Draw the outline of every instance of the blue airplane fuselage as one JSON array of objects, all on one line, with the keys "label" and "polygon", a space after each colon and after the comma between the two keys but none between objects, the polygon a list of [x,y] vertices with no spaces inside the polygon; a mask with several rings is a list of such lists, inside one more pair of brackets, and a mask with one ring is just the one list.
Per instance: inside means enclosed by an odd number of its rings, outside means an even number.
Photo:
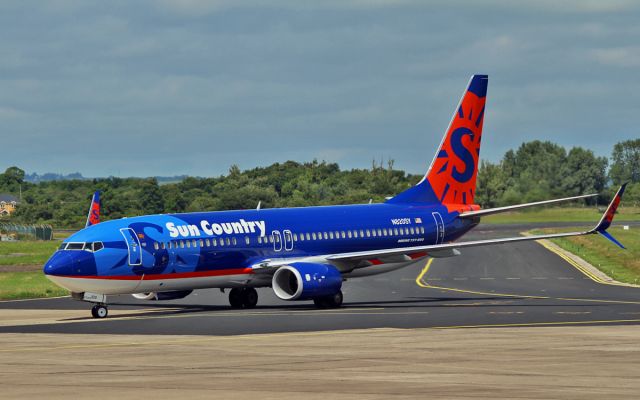
[{"label": "blue airplane fuselage", "polygon": [[[45,265],[44,272],[51,277],[60,277],[57,282],[72,290],[76,289],[73,283],[82,280],[82,291],[93,281],[96,286],[93,290],[109,294],[156,290],[175,290],[193,287],[195,278],[202,282],[196,287],[235,287],[241,280],[244,284],[250,281],[239,276],[253,274],[251,267],[264,260],[307,258],[322,255],[443,243],[457,239],[474,226],[478,221],[456,218],[458,212],[449,212],[443,205],[401,205],[385,204],[373,204],[232,211],[153,215],[107,221],[86,228],[69,237]],[[352,276],[365,276],[388,271],[384,265],[403,266],[373,259]],[[269,281],[253,280],[252,286],[270,286]],[[99,248],[93,249],[93,243],[100,243]],[[347,278],[349,271],[342,271]]]}]

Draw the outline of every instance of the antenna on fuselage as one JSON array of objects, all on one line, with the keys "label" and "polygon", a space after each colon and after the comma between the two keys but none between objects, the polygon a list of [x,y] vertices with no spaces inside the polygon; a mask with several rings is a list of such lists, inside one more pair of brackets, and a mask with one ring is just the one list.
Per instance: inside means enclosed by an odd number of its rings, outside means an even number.
[{"label": "antenna on fuselage", "polygon": [[256,209],[256,210],[260,210],[261,208],[261,201],[259,201],[257,206]]}]

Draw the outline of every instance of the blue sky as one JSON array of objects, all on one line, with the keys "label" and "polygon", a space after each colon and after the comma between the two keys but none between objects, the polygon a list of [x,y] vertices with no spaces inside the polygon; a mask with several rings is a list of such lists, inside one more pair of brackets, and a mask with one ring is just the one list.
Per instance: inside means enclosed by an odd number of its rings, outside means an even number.
[{"label": "blue sky", "polygon": [[640,3],[631,1],[553,1],[519,2],[347,0],[314,2],[294,1],[183,1],[64,2],[0,2],[0,170],[14,164],[30,172],[81,172],[86,176],[219,175],[236,163],[243,169],[291,159],[298,161],[325,160],[338,163],[344,168],[368,168],[373,158],[394,158],[396,166],[416,174],[425,172],[471,73],[487,73],[490,79],[481,158],[497,161],[508,150],[533,139],[550,140],[565,146],[583,146],[608,157],[615,142],[639,137],[640,83]]}]

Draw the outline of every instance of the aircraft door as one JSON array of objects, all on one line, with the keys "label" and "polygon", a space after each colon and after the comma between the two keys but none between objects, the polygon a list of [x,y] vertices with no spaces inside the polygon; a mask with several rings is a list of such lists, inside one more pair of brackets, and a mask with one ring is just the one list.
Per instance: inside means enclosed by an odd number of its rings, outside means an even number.
[{"label": "aircraft door", "polygon": [[142,264],[142,251],[139,239],[136,234],[134,230],[130,228],[121,228],[120,231],[124,238],[127,245],[128,251],[128,262],[130,266],[138,266]]},{"label": "aircraft door", "polygon": [[434,219],[436,226],[436,237],[435,244],[439,244],[443,243],[444,239],[445,231],[444,223],[441,214],[438,212],[432,212],[432,215]]},{"label": "aircraft door", "polygon": [[277,252],[281,251],[283,247],[282,240],[282,236],[280,232],[281,231],[275,230],[273,232],[272,230],[273,241],[274,251]]},{"label": "aircraft door", "polygon": [[285,251],[292,251],[293,249],[293,236],[291,231],[289,230],[285,230],[283,231],[284,239],[284,245]]}]

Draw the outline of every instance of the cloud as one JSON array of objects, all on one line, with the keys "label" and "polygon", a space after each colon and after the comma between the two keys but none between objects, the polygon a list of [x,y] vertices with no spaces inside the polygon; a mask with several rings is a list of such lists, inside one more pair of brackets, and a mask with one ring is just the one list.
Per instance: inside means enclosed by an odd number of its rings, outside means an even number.
[{"label": "cloud", "polygon": [[601,49],[596,49],[592,50],[593,59],[603,64],[618,67],[636,67],[640,66],[640,46],[627,46],[623,47],[617,47]]},{"label": "cloud", "polygon": [[251,167],[292,158],[305,162],[323,155],[345,167],[368,167],[373,156],[394,158],[398,167],[420,174],[432,156],[471,73],[489,73],[490,83],[482,155],[496,161],[506,149],[526,140],[541,139],[594,148],[598,154],[608,154],[613,142],[637,136],[635,104],[640,100],[640,90],[634,69],[638,64],[640,29],[637,24],[640,11],[634,2],[548,1],[537,2],[351,1],[303,2],[293,1],[191,1],[90,3],[70,1],[51,2],[37,9],[21,3],[0,4],[0,130],[13,150],[2,159],[31,171],[81,172],[87,175],[167,175],[187,173],[202,175],[224,173],[230,164]]}]

